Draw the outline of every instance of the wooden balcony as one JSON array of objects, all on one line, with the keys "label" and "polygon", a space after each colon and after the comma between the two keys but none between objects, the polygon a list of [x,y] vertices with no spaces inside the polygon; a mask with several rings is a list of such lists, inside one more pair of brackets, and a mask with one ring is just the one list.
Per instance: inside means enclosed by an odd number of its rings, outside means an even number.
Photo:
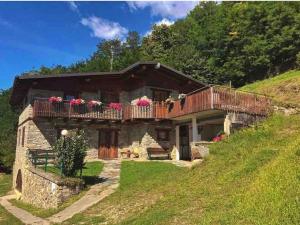
[{"label": "wooden balcony", "polygon": [[167,117],[167,110],[168,112],[167,106],[165,103],[161,102],[153,102],[151,105],[147,106],[127,105],[124,106],[124,118],[125,120],[134,119],[166,119]]},{"label": "wooden balcony", "polygon": [[46,99],[35,99],[33,107],[33,117],[61,118],[95,120],[119,120],[148,119],[155,119],[159,120],[164,119],[170,119],[191,114],[209,110],[220,110],[234,112],[244,112],[249,114],[262,115],[267,115],[271,107],[271,103],[270,99],[264,96],[257,95],[219,86],[212,86],[214,87],[209,87],[189,93],[184,99],[175,101],[171,104],[167,105],[166,103],[153,102],[150,106],[139,106],[127,104],[123,104],[121,110],[112,109],[108,106],[94,107],[89,107],[88,104],[83,104],[79,106],[71,106],[69,102],[65,101],[61,103],[51,103]]},{"label": "wooden balcony", "polygon": [[121,110],[116,110],[111,108],[107,106],[89,107],[88,104],[84,104],[77,106],[71,106],[69,102],[65,101],[61,103],[51,103],[46,99],[35,99],[33,107],[33,117],[61,118],[77,119],[92,120],[121,120],[144,119],[167,119],[167,106],[163,103],[154,103],[149,106],[137,106],[126,104],[123,105]]},{"label": "wooden balcony", "polygon": [[34,101],[33,110],[33,116],[34,118],[38,117],[57,118],[79,119],[90,120],[122,120],[122,110],[118,110],[112,109],[107,106],[95,107],[89,107],[88,104],[84,104],[75,106],[71,106],[69,101],[64,101],[60,103],[52,103],[47,100],[49,99],[38,99]]},{"label": "wooden balcony", "polygon": [[173,104],[169,106],[168,114],[168,118],[173,118],[195,113],[208,110],[219,110],[235,112],[244,112],[250,114],[263,115],[267,115],[271,107],[271,103],[270,99],[264,96],[258,95],[251,93],[244,92],[229,88],[220,86],[214,86],[198,90],[194,92],[188,94],[184,99],[180,100],[176,100]]}]

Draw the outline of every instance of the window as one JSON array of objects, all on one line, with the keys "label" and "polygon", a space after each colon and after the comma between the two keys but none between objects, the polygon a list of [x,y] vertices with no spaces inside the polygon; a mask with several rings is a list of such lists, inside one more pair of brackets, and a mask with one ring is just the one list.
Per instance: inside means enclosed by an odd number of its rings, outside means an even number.
[{"label": "window", "polygon": [[169,129],[156,129],[157,133],[157,140],[160,141],[169,141]]},{"label": "window", "polygon": [[20,142],[21,138],[21,129],[18,129],[17,140],[17,146],[19,146],[21,141]]},{"label": "window", "polygon": [[153,89],[152,96],[152,100],[155,101],[161,102],[166,100],[169,96],[170,95],[170,91],[162,90]]},{"label": "window", "polygon": [[25,139],[25,125],[22,129],[22,147],[24,147]]},{"label": "window", "polygon": [[119,94],[115,92],[111,91],[102,91],[101,94],[101,101],[104,103],[108,104],[114,102],[114,103],[118,103],[119,101]]}]

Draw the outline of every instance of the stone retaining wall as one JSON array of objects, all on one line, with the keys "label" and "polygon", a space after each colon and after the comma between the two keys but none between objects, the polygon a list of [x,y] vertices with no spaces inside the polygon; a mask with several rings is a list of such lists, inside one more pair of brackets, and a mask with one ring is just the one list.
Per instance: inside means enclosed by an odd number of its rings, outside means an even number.
[{"label": "stone retaining wall", "polygon": [[35,206],[45,208],[55,208],[72,196],[79,193],[83,186],[81,185],[73,186],[69,186],[65,184],[65,182],[58,177],[53,174],[43,172],[42,170],[30,167],[30,168],[23,170],[23,182],[22,195],[21,199],[25,202],[29,203]]}]

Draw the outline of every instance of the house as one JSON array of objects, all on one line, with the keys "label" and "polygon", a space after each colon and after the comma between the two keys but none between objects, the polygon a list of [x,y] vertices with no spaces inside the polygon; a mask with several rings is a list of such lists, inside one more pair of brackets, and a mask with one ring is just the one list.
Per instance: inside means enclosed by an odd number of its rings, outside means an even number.
[{"label": "house", "polygon": [[[21,172],[28,157],[28,151],[38,149],[49,150],[60,136],[62,130],[83,129],[88,137],[89,149],[87,153],[87,158],[113,159],[122,157],[122,152],[136,152],[140,158],[147,158],[150,149],[159,149],[170,153],[171,158],[175,160],[191,160],[191,146],[200,141],[210,141],[222,132],[229,134],[233,128],[252,122],[258,118],[265,117],[270,103],[266,97],[236,91],[225,87],[211,86],[202,83],[174,69],[156,62],[138,62],[119,72],[99,72],[45,75],[33,74],[26,74],[15,78],[11,97],[10,104],[21,109],[18,126],[16,157],[14,172],[15,187],[20,186]],[[139,105],[138,102],[141,97],[146,100],[146,104]]]}]

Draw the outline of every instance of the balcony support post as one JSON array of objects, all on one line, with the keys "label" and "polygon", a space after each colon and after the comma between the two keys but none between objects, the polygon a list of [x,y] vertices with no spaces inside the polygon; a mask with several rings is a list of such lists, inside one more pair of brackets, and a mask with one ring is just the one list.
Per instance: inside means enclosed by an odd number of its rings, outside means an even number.
[{"label": "balcony support post", "polygon": [[198,140],[198,131],[197,124],[197,120],[196,116],[193,116],[192,119],[192,142],[197,142]]},{"label": "balcony support post", "polygon": [[175,129],[176,141],[176,160],[180,160],[180,151],[179,153],[180,149],[180,144],[179,140],[180,138],[179,129],[179,125],[176,125]]}]

